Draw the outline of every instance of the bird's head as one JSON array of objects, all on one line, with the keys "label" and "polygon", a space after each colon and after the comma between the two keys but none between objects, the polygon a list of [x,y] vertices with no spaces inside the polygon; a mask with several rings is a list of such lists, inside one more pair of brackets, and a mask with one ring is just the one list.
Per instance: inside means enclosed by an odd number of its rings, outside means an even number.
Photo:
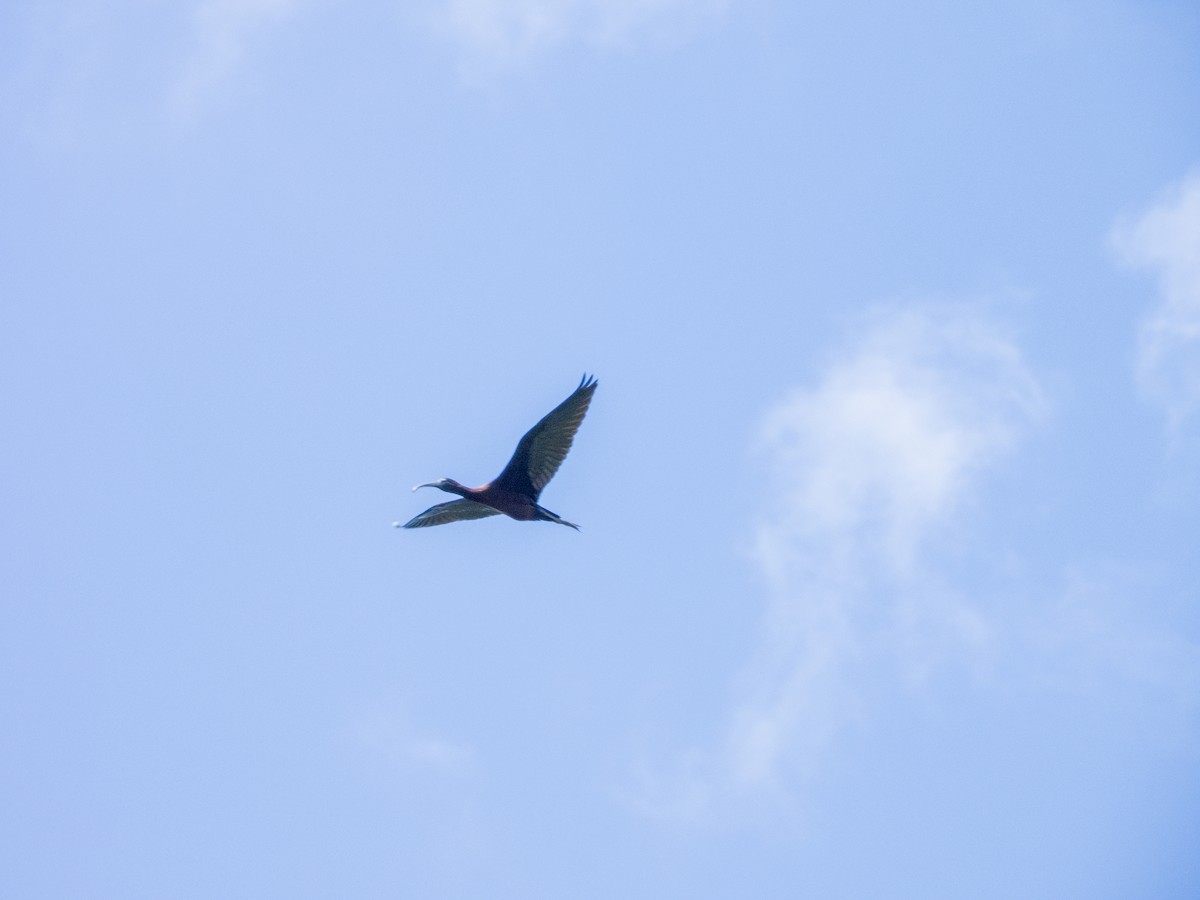
[{"label": "bird's head", "polygon": [[453,493],[458,493],[455,489],[463,487],[459,483],[449,478],[441,478],[432,482],[418,485],[412,488],[414,492],[420,488],[429,487],[434,488]]}]

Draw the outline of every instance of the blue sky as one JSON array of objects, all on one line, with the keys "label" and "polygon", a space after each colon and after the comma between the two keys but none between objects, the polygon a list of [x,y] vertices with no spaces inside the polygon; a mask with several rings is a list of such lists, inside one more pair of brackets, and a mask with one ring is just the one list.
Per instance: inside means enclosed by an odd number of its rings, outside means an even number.
[{"label": "blue sky", "polygon": [[[18,897],[1190,897],[1200,885],[1200,82],[1200,13],[1188,3],[795,4],[764,0],[437,0],[367,5],[294,0],[206,0],[173,4],[63,0],[0,10],[0,357],[5,495],[0,683],[0,895]],[[435,500],[407,488],[445,475],[475,485],[497,475],[521,435],[587,372],[601,380],[590,414],[543,502],[583,531],[496,518],[410,533],[390,528]]]}]

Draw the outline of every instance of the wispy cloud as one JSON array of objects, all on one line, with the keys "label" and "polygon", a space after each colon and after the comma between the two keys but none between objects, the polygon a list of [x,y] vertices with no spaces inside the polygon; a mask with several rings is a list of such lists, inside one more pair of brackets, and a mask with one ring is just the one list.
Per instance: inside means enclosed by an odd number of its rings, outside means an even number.
[{"label": "wispy cloud", "polygon": [[[433,893],[454,893],[466,873],[481,878],[480,865],[494,861],[494,828],[481,812],[480,789],[484,773],[478,754],[472,745],[443,736],[420,724],[402,699],[368,701],[350,710],[338,729],[352,768],[380,809],[411,817],[421,825],[410,841],[394,848],[403,873],[406,858],[432,870],[445,888]],[[405,892],[398,887],[390,893]]]},{"label": "wispy cloud", "polygon": [[419,773],[459,777],[469,774],[476,768],[475,752],[468,746],[418,728],[407,713],[395,705],[371,704],[357,710],[347,725],[348,734],[352,741],[369,755],[394,773],[403,776]]},{"label": "wispy cloud", "polygon": [[98,85],[104,84],[112,64],[113,11],[103,4],[74,0],[62,3],[29,5],[24,24],[17,15],[8,23],[15,33],[9,35],[10,54],[0,69],[0,118],[10,116],[23,136],[37,143],[47,145],[67,144],[77,140],[88,124],[88,114],[97,105]]},{"label": "wispy cloud", "polygon": [[1143,321],[1139,333],[1138,380],[1146,393],[1163,406],[1174,430],[1200,406],[1200,169],[1166,191],[1159,202],[1141,215],[1120,220],[1112,231],[1112,244],[1125,263],[1154,270],[1159,278],[1160,303]]},{"label": "wispy cloud", "polygon": [[212,91],[233,74],[244,59],[250,41],[255,32],[272,23],[277,23],[291,16],[301,6],[301,0],[202,0],[193,8],[193,47],[174,85],[171,100],[175,113],[185,119],[193,116]]},{"label": "wispy cloud", "polygon": [[807,763],[854,712],[859,701],[852,674],[860,655],[883,647],[898,655],[902,672],[919,679],[945,653],[978,646],[988,640],[988,626],[980,614],[930,578],[924,566],[929,538],[951,521],[982,473],[1012,446],[1045,406],[1042,391],[1010,337],[973,310],[948,307],[918,307],[869,316],[857,346],[827,368],[815,386],[798,389],[768,415],[762,436],[763,449],[781,491],[757,530],[753,556],[767,578],[771,599],[767,632],[772,636],[753,666],[747,698],[735,714],[728,742],[734,780],[748,785],[771,780],[787,757]]},{"label": "wispy cloud", "polygon": [[867,684],[880,676],[880,659],[889,673],[918,684],[949,657],[972,658],[985,650],[992,636],[986,617],[935,576],[931,539],[944,536],[989,469],[1017,442],[1047,405],[1042,390],[1011,337],[973,307],[920,306],[876,311],[862,320],[858,340],[828,365],[811,386],[798,388],[766,416],[759,444],[779,492],[757,528],[751,555],[768,585],[768,606],[762,625],[763,640],[740,680],[739,697],[717,750],[699,755],[693,751],[678,783],[661,784],[642,772],[643,808],[665,814],[694,814],[723,795],[745,796],[812,771],[835,736],[868,709]]},{"label": "wispy cloud", "polygon": [[[833,744],[848,728],[875,715],[882,696],[922,692],[949,671],[970,675],[979,690],[1059,691],[1081,696],[1113,713],[1188,725],[1200,704],[1200,644],[1161,625],[1150,602],[1157,594],[1133,566],[1061,560],[1052,570],[1053,584],[1024,584],[998,574],[998,558],[981,559],[963,534],[972,514],[991,501],[985,481],[1049,410],[1044,391],[1012,335],[976,307],[919,305],[875,311],[860,321],[856,337],[808,385],[797,388],[764,417],[759,448],[778,492],[755,530],[750,557],[766,583],[767,602],[760,626],[762,638],[737,682],[722,732],[707,746],[693,746],[670,768],[638,764],[628,802],[644,815],[693,822],[748,802],[785,800],[824,763]],[[1019,546],[1002,553],[1019,558]]]},{"label": "wispy cloud", "polygon": [[905,570],[932,525],[953,511],[971,478],[1008,447],[1043,405],[1042,393],[1014,343],[1000,329],[969,309],[944,306],[878,311],[863,319],[858,344],[827,368],[816,387],[801,387],[766,416],[761,446],[785,491],[759,534],[758,557],[774,578],[782,578],[788,565],[813,562],[795,551],[817,538],[832,546],[839,558],[850,552],[874,554],[890,568]]},{"label": "wispy cloud", "polygon": [[[1189,635],[1138,621],[1138,615],[1164,588],[1147,584],[1137,573],[1113,565],[1085,567],[1074,566],[1067,569],[1064,588],[1028,631],[1030,650],[1041,662],[1037,676],[1063,690],[1080,694],[1098,693],[1110,698],[1128,690],[1153,697],[1164,705],[1169,715],[1181,720],[1194,715],[1200,705],[1200,646]],[[1138,697],[1139,706],[1147,706],[1144,698]]]},{"label": "wispy cloud", "polygon": [[505,66],[524,63],[549,50],[574,43],[593,45],[617,45],[629,42],[637,35],[646,32],[678,34],[719,13],[725,7],[725,0],[440,0],[433,15],[436,28],[459,45],[471,66]]}]

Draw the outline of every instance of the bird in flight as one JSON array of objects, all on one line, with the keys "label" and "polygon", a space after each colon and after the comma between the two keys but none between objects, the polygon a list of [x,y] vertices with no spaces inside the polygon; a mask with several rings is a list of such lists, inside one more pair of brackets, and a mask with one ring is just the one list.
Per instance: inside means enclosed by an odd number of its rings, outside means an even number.
[{"label": "bird in flight", "polygon": [[435,505],[404,524],[404,528],[428,527],[458,521],[483,518],[502,513],[520,521],[551,521],[579,530],[579,526],[538,505],[539,495],[563,463],[587,411],[598,382],[585,374],[576,390],[525,434],[505,468],[493,481],[480,487],[469,488],[448,477],[412,488],[431,487],[459,495],[462,499]]}]

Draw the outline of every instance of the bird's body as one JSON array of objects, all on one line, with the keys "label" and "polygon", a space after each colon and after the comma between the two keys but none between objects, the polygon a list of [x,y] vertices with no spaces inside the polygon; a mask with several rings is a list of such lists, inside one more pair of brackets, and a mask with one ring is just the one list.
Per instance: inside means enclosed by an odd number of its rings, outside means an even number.
[{"label": "bird's body", "polygon": [[578,530],[578,526],[541,507],[537,501],[542,491],[564,460],[587,410],[598,381],[585,375],[579,386],[570,396],[525,434],[509,462],[497,478],[481,487],[469,488],[447,477],[418,487],[435,487],[463,498],[434,506],[404,524],[405,528],[425,527],[503,514],[520,521],[552,521]]}]

